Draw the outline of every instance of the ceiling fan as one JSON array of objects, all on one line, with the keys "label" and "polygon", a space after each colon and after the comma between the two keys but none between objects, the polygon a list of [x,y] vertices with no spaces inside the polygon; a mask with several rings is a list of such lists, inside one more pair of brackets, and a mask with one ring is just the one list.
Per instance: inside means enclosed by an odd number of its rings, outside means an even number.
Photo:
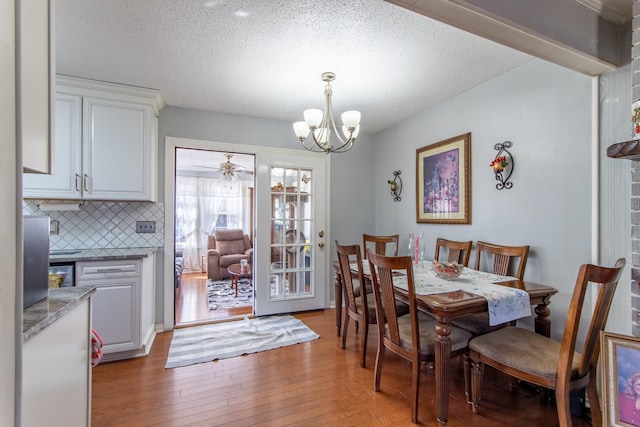
[{"label": "ceiling fan", "polygon": [[224,157],[228,160],[219,164],[219,167],[215,167],[200,165],[193,165],[196,167],[202,168],[213,169],[221,172],[220,180],[230,180],[235,179],[239,177],[244,174],[253,175],[253,171],[249,170],[245,167],[241,165],[231,162],[230,160],[233,156],[233,154],[224,154]]}]

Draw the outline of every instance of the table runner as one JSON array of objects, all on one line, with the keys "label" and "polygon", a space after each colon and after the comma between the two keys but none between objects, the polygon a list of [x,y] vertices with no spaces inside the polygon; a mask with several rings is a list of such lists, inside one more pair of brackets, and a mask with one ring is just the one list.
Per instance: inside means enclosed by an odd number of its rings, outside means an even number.
[{"label": "table runner", "polygon": [[[465,267],[462,273],[458,279],[450,281],[437,277],[431,267],[431,262],[427,261],[414,267],[414,283],[416,295],[427,295],[457,291],[461,290],[472,294],[484,297],[488,304],[489,322],[491,326],[497,325],[525,317],[531,316],[531,308],[529,296],[526,291],[503,286],[496,284],[503,281],[516,280],[516,278],[508,276],[502,276],[470,269]],[[405,275],[393,276],[394,286],[408,291],[407,279]],[[363,268],[364,275],[370,275],[369,265],[365,264]],[[353,263],[352,268],[357,270],[357,265]]]},{"label": "table runner", "polygon": [[[490,326],[493,326],[509,322],[521,318],[531,316],[531,308],[529,295],[525,290],[511,288],[490,282],[483,279],[473,279],[468,282],[462,281],[458,284],[463,291],[484,297],[488,301],[489,322]],[[501,281],[514,279],[508,278]]]}]

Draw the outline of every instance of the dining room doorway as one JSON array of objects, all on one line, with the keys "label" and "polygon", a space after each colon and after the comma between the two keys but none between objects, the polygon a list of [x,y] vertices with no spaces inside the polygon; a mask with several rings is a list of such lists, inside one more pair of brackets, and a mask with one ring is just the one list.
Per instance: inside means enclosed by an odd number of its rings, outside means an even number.
[{"label": "dining room doorway", "polygon": [[[174,199],[174,237],[176,280],[175,305],[175,326],[184,326],[252,315],[254,305],[251,281],[247,278],[233,283],[225,270],[223,275],[208,273],[210,263],[208,253],[211,243],[209,237],[227,230],[240,230],[249,238],[249,245],[253,246],[253,200],[255,155],[195,148],[175,147]],[[234,291],[233,286],[240,289],[240,293]]]},{"label": "dining room doorway", "polygon": [[[239,154],[255,155],[255,183],[254,198],[255,202],[253,235],[254,251],[254,261],[253,278],[257,289],[263,286],[266,293],[272,281],[273,266],[269,255],[272,249],[271,232],[271,203],[273,192],[270,188],[277,186],[277,182],[271,182],[272,176],[268,171],[275,166],[302,170],[308,168],[305,164],[308,159],[320,160],[313,168],[318,173],[313,180],[314,190],[321,199],[330,200],[330,187],[329,176],[324,172],[330,168],[330,156],[298,150],[225,143],[166,136],[165,140],[164,165],[165,174],[164,201],[165,223],[169,224],[165,229],[165,245],[163,249],[163,288],[159,301],[162,305],[163,330],[172,330],[175,326],[175,298],[174,267],[175,229],[171,225],[175,223],[175,154],[177,148],[188,148]],[[322,222],[315,222],[313,243],[315,253],[311,258],[314,267],[308,268],[303,263],[298,270],[308,270],[317,288],[311,296],[320,305],[315,308],[329,307],[329,291],[330,281],[324,279],[329,276],[330,264],[327,252],[329,245],[324,243],[331,241],[330,231],[327,226],[329,203],[319,203],[314,206],[322,209]],[[297,301],[287,300],[290,311],[305,310],[299,306],[311,300],[305,295]],[[301,246],[301,242],[283,242],[284,246]],[[271,306],[278,305],[279,301],[274,301],[267,304]],[[304,173],[297,175],[302,183]],[[266,222],[262,225],[258,223],[260,219]],[[264,174],[264,179],[259,178]]]}]

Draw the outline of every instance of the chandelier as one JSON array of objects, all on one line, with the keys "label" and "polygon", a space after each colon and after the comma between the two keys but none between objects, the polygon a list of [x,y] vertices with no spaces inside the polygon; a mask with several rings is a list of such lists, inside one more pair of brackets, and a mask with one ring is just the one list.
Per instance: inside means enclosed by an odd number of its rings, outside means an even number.
[{"label": "chandelier", "polygon": [[[341,153],[350,150],[359,133],[360,128],[359,124],[361,116],[360,111],[346,111],[341,116],[343,125],[342,129],[345,139],[342,138],[336,126],[333,116],[331,99],[332,95],[331,81],[335,80],[335,74],[331,72],[326,72],[321,75],[321,78],[326,84],[324,93],[325,97],[325,107],[324,112],[317,109],[309,109],[304,111],[304,121],[300,121],[293,124],[294,132],[300,140],[304,148],[310,151],[330,153],[332,152]],[[332,133],[334,133],[340,143],[334,147],[331,142]],[[311,132],[312,141],[305,142]]]}]

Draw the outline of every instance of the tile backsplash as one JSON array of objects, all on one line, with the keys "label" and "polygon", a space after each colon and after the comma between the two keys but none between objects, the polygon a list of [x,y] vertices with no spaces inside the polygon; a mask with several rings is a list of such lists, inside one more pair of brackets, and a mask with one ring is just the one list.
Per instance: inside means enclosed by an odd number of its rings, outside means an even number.
[{"label": "tile backsplash", "polygon": [[[39,201],[31,200],[23,200],[23,215],[45,215],[50,217],[52,221],[59,221],[59,233],[50,235],[50,249],[89,249],[114,248],[163,247],[164,243],[164,203],[142,202],[84,201],[80,210],[43,211],[39,207]],[[155,233],[136,233],[136,221],[156,221]]]}]

